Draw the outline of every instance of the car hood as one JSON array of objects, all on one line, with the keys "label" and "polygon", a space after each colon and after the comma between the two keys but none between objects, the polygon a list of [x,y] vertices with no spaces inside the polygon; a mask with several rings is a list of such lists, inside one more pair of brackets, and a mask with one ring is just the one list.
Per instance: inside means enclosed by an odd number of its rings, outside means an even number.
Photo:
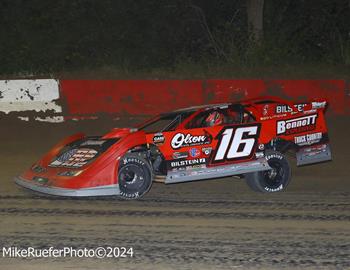
[{"label": "car hood", "polygon": [[137,129],[135,128],[113,128],[113,129],[102,137],[102,139],[117,138],[125,137],[126,136],[137,131]]},{"label": "car hood", "polygon": [[95,160],[103,153],[113,145],[119,142],[123,138],[127,137],[128,135],[138,130],[130,128],[115,128],[103,136],[96,136],[84,137],[78,140],[72,142],[66,145],[49,162],[48,167],[65,168],[71,168],[71,169],[84,167]]}]

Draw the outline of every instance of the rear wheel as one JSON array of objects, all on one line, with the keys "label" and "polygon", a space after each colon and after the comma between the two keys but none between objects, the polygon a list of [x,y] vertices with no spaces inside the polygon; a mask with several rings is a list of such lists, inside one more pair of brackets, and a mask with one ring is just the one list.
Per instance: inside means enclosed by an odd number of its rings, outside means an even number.
[{"label": "rear wheel", "polygon": [[291,169],[288,161],[285,156],[281,153],[276,151],[266,150],[265,156],[271,169],[271,170],[255,172],[251,173],[245,174],[245,178],[248,185],[251,188],[255,191],[260,192],[268,193],[281,191],[285,189],[289,183],[291,178]]},{"label": "rear wheel", "polygon": [[125,199],[137,199],[141,197],[147,193],[151,187],[153,179],[152,170],[150,165],[148,161],[143,157],[141,153],[138,154],[134,153],[128,153],[120,159],[120,163],[118,173],[118,180],[120,191],[120,196]]}]

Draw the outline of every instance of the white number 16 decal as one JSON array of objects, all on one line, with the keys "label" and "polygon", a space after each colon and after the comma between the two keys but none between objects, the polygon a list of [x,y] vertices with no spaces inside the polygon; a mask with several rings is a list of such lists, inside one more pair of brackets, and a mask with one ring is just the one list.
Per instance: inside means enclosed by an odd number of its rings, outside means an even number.
[{"label": "white number 16 decal", "polygon": [[258,126],[249,126],[245,127],[241,127],[237,128],[232,127],[230,128],[226,128],[221,134],[221,138],[218,144],[219,145],[215,156],[214,161],[230,160],[248,157],[251,155],[258,138],[259,128]]}]

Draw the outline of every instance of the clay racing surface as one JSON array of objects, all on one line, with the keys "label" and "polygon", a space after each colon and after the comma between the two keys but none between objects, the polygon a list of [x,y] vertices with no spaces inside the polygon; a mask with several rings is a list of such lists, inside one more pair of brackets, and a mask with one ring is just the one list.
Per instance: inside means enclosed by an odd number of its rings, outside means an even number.
[{"label": "clay racing surface", "polygon": [[139,201],[122,201],[115,197],[74,199],[41,196],[18,187],[13,183],[13,176],[28,167],[62,137],[81,130],[93,135],[102,133],[114,126],[126,126],[126,121],[106,122],[99,121],[58,124],[29,123],[18,121],[1,121],[0,144],[0,242],[2,247],[16,246],[20,248],[32,247],[41,248],[55,247],[94,248],[100,246],[119,246],[134,247],[134,258],[42,258],[38,259],[4,258],[0,250],[0,269],[7,269],[222,269],[293,269],[297,268],[322,269],[350,269],[350,186],[348,156],[350,151],[348,118],[328,119],[334,160],[328,163],[293,169],[293,179],[286,192],[274,194],[258,194],[251,191],[241,179],[229,178],[172,185],[154,184],[149,194]]}]

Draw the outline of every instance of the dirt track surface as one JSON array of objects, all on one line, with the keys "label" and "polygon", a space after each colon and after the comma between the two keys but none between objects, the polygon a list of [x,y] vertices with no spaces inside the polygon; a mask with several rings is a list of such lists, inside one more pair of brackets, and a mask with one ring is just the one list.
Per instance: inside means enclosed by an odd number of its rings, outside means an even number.
[{"label": "dirt track surface", "polygon": [[106,258],[102,259],[70,258],[49,258],[35,259],[3,258],[0,250],[0,269],[7,269],[129,269],[296,269],[350,269],[350,169],[347,160],[350,148],[347,140],[349,118],[330,120],[330,135],[332,142],[334,160],[328,163],[293,169],[293,179],[286,192],[274,194],[258,194],[250,191],[242,179],[229,178],[173,185],[154,184],[149,194],[140,201],[123,201],[114,197],[75,199],[42,196],[24,190],[13,183],[12,177],[29,166],[62,137],[82,129],[92,134],[98,134],[118,125],[125,126],[125,122],[84,122],[53,125],[43,124],[30,125],[24,122],[11,121],[1,122],[0,143],[0,238],[1,248],[13,246],[24,248],[31,246],[38,248],[56,247],[95,248],[101,246],[120,246],[133,247],[135,253],[133,258]]}]

